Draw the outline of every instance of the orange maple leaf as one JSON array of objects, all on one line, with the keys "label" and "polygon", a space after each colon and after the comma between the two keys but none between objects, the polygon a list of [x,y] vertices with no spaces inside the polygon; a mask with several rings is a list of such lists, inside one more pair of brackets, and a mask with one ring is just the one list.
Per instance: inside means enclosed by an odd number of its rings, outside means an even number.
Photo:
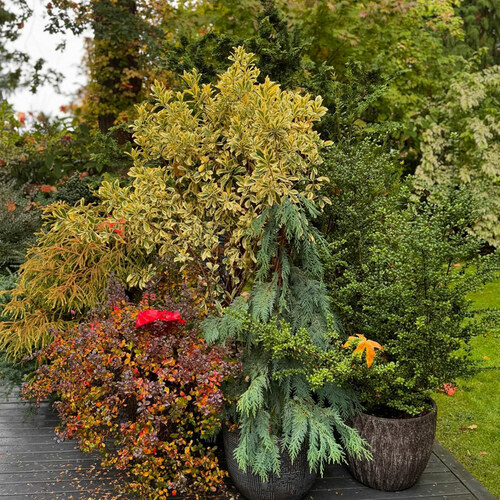
[{"label": "orange maple leaf", "polygon": [[354,336],[350,336],[347,342],[341,347],[345,348],[350,346],[354,342],[358,342],[353,354],[357,354],[362,355],[363,351],[366,351],[366,361],[368,368],[371,366],[376,355],[375,349],[385,350],[379,343],[365,338],[365,335],[357,334],[358,339]]}]

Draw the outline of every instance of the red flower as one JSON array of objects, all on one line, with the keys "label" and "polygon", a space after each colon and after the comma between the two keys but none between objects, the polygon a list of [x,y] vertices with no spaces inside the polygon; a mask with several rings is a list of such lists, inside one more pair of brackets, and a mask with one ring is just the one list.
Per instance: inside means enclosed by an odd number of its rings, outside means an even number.
[{"label": "red flower", "polygon": [[[108,221],[105,221],[103,224],[113,229],[113,231],[121,236],[123,235],[123,231],[121,229],[115,228],[114,227],[117,223],[112,222]],[[125,221],[126,220],[122,219],[118,222],[122,225]]]},{"label": "red flower", "polygon": [[23,124],[25,123],[26,118],[26,114],[23,112],[18,112],[17,115],[17,117],[20,123]]},{"label": "red flower", "polygon": [[185,324],[185,322],[181,317],[179,312],[163,311],[153,309],[142,311],[138,313],[136,324],[136,328],[152,323],[156,321],[175,322],[182,324]]}]

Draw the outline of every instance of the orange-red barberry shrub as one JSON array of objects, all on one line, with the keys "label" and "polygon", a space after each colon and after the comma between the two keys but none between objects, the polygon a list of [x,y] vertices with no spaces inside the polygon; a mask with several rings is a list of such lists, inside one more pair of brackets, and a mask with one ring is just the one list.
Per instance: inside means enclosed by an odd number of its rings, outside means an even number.
[{"label": "orange-red barberry shrub", "polygon": [[139,498],[165,498],[178,495],[200,498],[215,493],[219,499],[224,497],[223,479],[226,473],[220,467],[215,448],[208,440],[218,429],[223,402],[221,383],[234,370],[235,364],[224,347],[208,347],[199,334],[199,323],[202,316],[195,300],[195,291],[186,284],[169,290],[177,296],[160,299],[152,294],[145,295],[140,304],[134,305],[119,291],[110,292],[109,302],[92,313],[86,321],[68,331],[55,332],[53,343],[38,353],[38,360],[43,363],[32,380],[24,388],[25,395],[39,401],[56,392],[60,398],[54,405],[63,421],[56,431],[62,439],[76,439],[84,452],[101,451],[104,464],[125,471],[127,488],[131,488]]}]

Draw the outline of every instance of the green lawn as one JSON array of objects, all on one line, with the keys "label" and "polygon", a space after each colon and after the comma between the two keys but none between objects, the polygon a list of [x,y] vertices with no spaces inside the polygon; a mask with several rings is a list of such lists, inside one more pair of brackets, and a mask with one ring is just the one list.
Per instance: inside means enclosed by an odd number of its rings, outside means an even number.
[{"label": "green lawn", "polygon": [[[474,357],[482,361],[482,370],[469,380],[460,381],[454,395],[450,396],[440,393],[435,396],[438,407],[438,423],[437,438],[476,478],[496,496],[500,497],[500,337],[498,332],[475,338],[472,342]],[[476,308],[483,308],[487,306],[500,308],[500,278],[487,285],[483,290],[472,297]]]}]

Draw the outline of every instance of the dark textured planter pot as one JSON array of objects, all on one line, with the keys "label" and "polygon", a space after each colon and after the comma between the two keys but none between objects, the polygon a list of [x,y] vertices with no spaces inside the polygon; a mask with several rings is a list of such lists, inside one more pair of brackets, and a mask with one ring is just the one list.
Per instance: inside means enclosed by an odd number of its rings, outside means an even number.
[{"label": "dark textured planter pot", "polygon": [[312,487],[316,478],[316,474],[309,471],[306,448],[303,448],[292,465],[288,452],[281,453],[281,476],[270,475],[268,481],[264,482],[256,475],[242,471],[234,458],[234,451],[239,442],[239,431],[230,431],[224,428],[223,434],[225,454],[229,473],[234,484],[242,495],[248,500],[301,500]]},{"label": "dark textured planter pot", "polygon": [[360,460],[348,455],[348,466],[353,476],[362,483],[372,488],[385,491],[398,491],[412,487],[423,473],[431,454],[436,430],[437,412],[435,403],[432,402],[434,410],[418,417],[403,419],[382,418],[366,414],[361,414],[355,417],[351,424],[370,445],[374,460]]}]

